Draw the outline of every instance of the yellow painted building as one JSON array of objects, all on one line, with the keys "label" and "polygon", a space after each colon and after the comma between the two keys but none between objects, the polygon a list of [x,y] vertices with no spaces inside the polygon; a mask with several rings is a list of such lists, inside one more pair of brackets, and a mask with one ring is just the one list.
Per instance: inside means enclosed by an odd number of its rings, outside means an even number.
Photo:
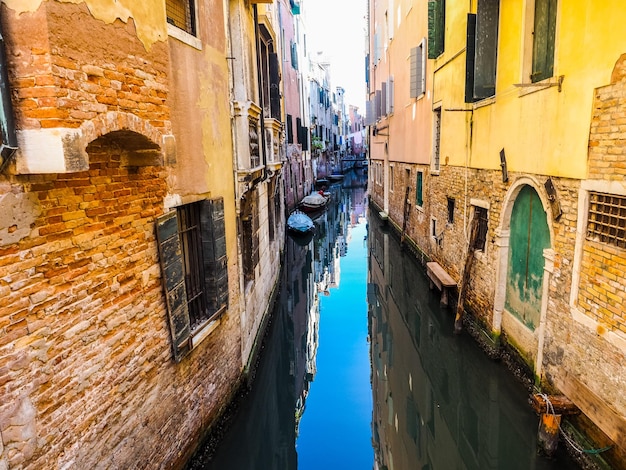
[{"label": "yellow painted building", "polygon": [[[465,319],[481,326],[491,337],[492,348],[512,350],[529,367],[539,388],[568,396],[597,427],[587,430],[599,447],[614,446],[603,455],[612,463],[625,461],[626,401],[623,395],[626,360],[626,319],[621,311],[626,303],[626,281],[623,274],[626,256],[626,213],[624,63],[625,44],[619,32],[626,16],[621,2],[576,1],[574,6],[557,0],[475,0],[468,3],[435,0],[419,2],[370,1],[370,80],[371,198],[413,249],[441,265],[457,283]],[[410,49],[426,36],[425,88],[423,97],[414,98],[405,83],[417,74],[409,67]],[[376,104],[376,93],[393,76],[393,113]],[[385,23],[394,36],[380,35]]]}]

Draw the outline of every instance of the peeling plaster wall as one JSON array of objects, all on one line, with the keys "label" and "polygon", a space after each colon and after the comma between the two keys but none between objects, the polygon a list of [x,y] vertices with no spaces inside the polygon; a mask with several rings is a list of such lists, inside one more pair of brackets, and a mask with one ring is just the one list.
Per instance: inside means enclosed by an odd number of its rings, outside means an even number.
[{"label": "peeling plaster wall", "polygon": [[[132,18],[136,26],[137,36],[148,52],[155,42],[167,40],[167,25],[165,7],[165,2],[157,0],[117,0],[113,3],[109,0],[53,0],[60,3],[69,3],[76,4],[85,3],[93,17],[107,24],[112,24],[118,19],[126,23]],[[3,3],[17,15],[28,12],[35,12],[41,7],[42,3],[52,3],[52,0],[2,0]]]}]

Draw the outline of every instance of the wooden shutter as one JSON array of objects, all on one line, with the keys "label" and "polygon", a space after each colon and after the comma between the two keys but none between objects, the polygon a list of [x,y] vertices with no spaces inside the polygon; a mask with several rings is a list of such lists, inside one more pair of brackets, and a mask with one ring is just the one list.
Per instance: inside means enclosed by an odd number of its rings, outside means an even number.
[{"label": "wooden shutter", "polygon": [[387,84],[388,83],[384,82],[381,85],[381,116],[384,116],[388,114],[387,99]]},{"label": "wooden shutter", "polygon": [[445,0],[430,0],[428,3],[428,59],[434,59],[443,53],[444,49],[445,27]]},{"label": "wooden shutter", "polygon": [[280,119],[281,114],[280,109],[279,70],[278,54],[272,52],[269,56],[270,87],[270,106],[271,118]]},{"label": "wooden shutter", "polygon": [[382,104],[381,97],[381,90],[376,90],[375,95],[375,102],[376,120],[380,119],[382,115],[381,108]]},{"label": "wooden shutter", "polygon": [[475,60],[474,75],[474,99],[478,100],[490,97],[495,95],[495,89],[497,58],[498,34],[499,10],[499,0],[479,0],[476,22]]},{"label": "wooden shutter", "polygon": [[425,91],[423,64],[423,44],[420,45],[411,49],[410,56],[410,98],[416,98],[423,94]]},{"label": "wooden shutter", "polygon": [[292,116],[289,114],[287,114],[286,119],[287,143],[292,143],[294,142],[293,137],[293,129]]},{"label": "wooden shutter", "polygon": [[474,78],[475,56],[475,45],[476,23],[476,14],[469,13],[467,16],[466,51],[466,65],[465,88],[465,103],[474,103]]},{"label": "wooden shutter", "polygon": [[228,304],[228,271],[226,251],[224,208],[223,197],[201,201],[201,213],[200,217],[206,292],[208,306],[211,316],[218,312]]},{"label": "wooden shutter", "polygon": [[172,341],[174,359],[178,362],[189,352],[191,333],[187,302],[181,244],[178,232],[178,221],[176,211],[172,211],[157,219],[156,229],[162,275],[162,280],[164,288]]},{"label": "wooden shutter", "polygon": [[300,128],[299,126],[298,132],[300,136],[300,140],[301,146],[302,151],[308,151],[309,149],[309,131],[308,127],[304,126],[303,127],[300,122]]},{"label": "wooden shutter", "polygon": [[537,82],[553,76],[556,18],[557,0],[535,0],[535,12],[533,38],[533,58],[531,80],[533,82]]}]

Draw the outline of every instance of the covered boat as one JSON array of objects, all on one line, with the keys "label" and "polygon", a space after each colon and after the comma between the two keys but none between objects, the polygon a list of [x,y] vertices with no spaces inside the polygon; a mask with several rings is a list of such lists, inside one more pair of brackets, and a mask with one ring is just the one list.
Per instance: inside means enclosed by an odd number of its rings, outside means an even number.
[{"label": "covered boat", "polygon": [[322,209],[326,207],[330,200],[330,193],[320,191],[309,194],[302,199],[299,206],[302,211],[309,213],[317,211]]},{"label": "covered boat", "polygon": [[308,215],[299,210],[295,210],[289,215],[287,222],[287,226],[289,230],[293,233],[298,234],[305,234],[310,233],[314,231],[314,223]]}]

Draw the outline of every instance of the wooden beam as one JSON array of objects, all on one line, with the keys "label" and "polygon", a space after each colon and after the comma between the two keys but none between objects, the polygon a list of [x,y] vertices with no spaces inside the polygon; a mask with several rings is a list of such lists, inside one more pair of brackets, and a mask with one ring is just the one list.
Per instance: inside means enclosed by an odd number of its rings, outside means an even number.
[{"label": "wooden beam", "polygon": [[549,408],[543,394],[533,394],[531,401],[531,405],[535,412],[539,414],[550,413],[552,412],[556,414],[567,415],[571,415],[580,414],[580,410],[573,402],[563,395],[553,395],[547,396],[548,400],[551,405],[551,408]]},{"label": "wooden beam", "polygon": [[555,375],[555,384],[561,392],[571,399],[585,415],[613,441],[620,446],[622,446],[626,435],[626,419],[615,412],[606,402],[602,400],[584,384],[571,374],[565,372],[561,375]]}]

